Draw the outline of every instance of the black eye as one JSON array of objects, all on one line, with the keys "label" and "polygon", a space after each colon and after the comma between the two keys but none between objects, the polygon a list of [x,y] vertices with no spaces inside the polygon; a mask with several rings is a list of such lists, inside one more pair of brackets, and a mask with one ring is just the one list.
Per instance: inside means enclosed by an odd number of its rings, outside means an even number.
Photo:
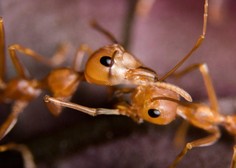
[{"label": "black eye", "polygon": [[153,118],[155,118],[159,117],[161,113],[160,112],[159,110],[155,109],[149,109],[148,112],[149,116]]},{"label": "black eye", "polygon": [[103,56],[102,58],[101,56],[100,62],[101,64],[107,67],[111,67],[113,63],[112,64],[112,60],[111,57],[107,56]]}]

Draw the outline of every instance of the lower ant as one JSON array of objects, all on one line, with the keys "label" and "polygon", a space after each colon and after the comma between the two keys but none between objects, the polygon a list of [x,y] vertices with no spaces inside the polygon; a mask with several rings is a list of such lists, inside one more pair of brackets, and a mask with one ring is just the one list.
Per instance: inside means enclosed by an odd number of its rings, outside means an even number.
[{"label": "lower ant", "polygon": [[[92,116],[103,115],[124,115],[130,117],[139,123],[144,120],[159,125],[165,125],[171,123],[176,117],[180,117],[187,121],[194,126],[199,128],[209,133],[209,136],[187,143],[179,155],[175,159],[169,168],[175,168],[187,153],[191,149],[198,147],[208,146],[213,144],[221,137],[219,126],[223,126],[228,132],[234,136],[236,135],[236,115],[226,115],[220,114],[218,102],[209,74],[208,69],[206,64],[195,64],[176,74],[179,77],[198,68],[202,75],[206,88],[210,104],[209,106],[201,103],[193,103],[184,101],[180,101],[180,95],[188,101],[191,101],[191,97],[183,90],[173,85],[161,82],[157,82],[154,84],[140,85],[135,88],[122,88],[118,90],[119,96],[119,103],[115,105],[115,109],[95,108],[91,108],[68,102],[66,102],[53,98],[49,96],[45,96],[45,102],[61,107],[66,107],[81,111]],[[236,167],[236,145],[235,145],[232,159],[231,168]],[[130,93],[131,102],[129,103],[123,101],[122,94]]]}]

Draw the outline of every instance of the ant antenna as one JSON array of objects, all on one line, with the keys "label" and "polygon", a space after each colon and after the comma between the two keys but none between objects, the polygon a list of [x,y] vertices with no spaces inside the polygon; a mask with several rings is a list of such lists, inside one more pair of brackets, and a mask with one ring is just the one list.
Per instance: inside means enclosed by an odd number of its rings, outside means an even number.
[{"label": "ant antenna", "polygon": [[100,25],[94,20],[92,20],[90,24],[91,24],[92,27],[106,36],[108,37],[106,38],[109,38],[113,43],[118,44],[118,42],[114,36]]},{"label": "ant antenna", "polygon": [[160,81],[164,81],[165,79],[171,75],[186,61],[199,47],[205,38],[207,27],[208,10],[208,0],[205,0],[204,7],[203,22],[203,26],[202,33],[198,39],[194,46],[184,58],[179,62],[168,72],[160,79]]}]

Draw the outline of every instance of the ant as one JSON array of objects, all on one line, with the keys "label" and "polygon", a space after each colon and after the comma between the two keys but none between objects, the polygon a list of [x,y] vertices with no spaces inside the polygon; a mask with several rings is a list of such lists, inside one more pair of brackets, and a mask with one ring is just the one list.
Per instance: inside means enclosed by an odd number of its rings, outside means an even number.
[{"label": "ant", "polygon": [[106,46],[94,52],[89,58],[87,62],[85,67],[84,74],[86,81],[94,84],[107,85],[111,86],[114,85],[129,83],[138,85],[143,84],[150,82],[163,81],[176,71],[199,47],[202,43],[205,38],[206,31],[207,27],[208,9],[208,0],[205,0],[204,7],[203,24],[203,28],[202,33],[198,39],[194,46],[184,58],[177,63],[171,70],[166,73],[163,77],[159,78],[155,71],[146,67],[133,55],[126,51],[117,41],[112,34],[108,32],[95,22],[91,23],[93,27],[107,36],[114,44],[112,45]]},{"label": "ant", "polygon": [[[0,16],[0,103],[12,103],[11,111],[6,120],[0,126],[0,140],[6,136],[16,123],[19,116],[31,101],[39,96],[44,89],[52,93],[53,97],[58,99],[65,100],[69,101],[71,97],[74,93],[79,83],[83,79],[83,75],[77,70],[82,62],[81,58],[81,54],[84,54],[83,50],[86,50],[88,52],[86,45],[82,45],[77,51],[73,63],[71,67],[56,67],[59,65],[65,60],[65,54],[68,49],[68,44],[62,44],[59,48],[57,52],[49,59],[42,56],[38,54],[34,51],[30,49],[17,44],[10,45],[8,49],[10,57],[16,70],[17,76],[7,81],[5,79],[5,39],[3,19]],[[23,53],[27,56],[31,57],[37,61],[54,68],[46,77],[41,80],[31,78],[27,70],[20,61],[17,56],[17,52]],[[1,145],[0,150],[2,152],[9,150],[15,150],[21,152],[25,163],[25,167],[30,168],[36,167],[34,163],[32,154],[26,146],[18,144],[10,143],[9,144]],[[61,108],[56,109],[51,106],[48,106],[49,110],[53,112],[54,116],[58,114]]]},{"label": "ant", "polygon": [[[209,74],[207,64],[195,64],[174,75],[179,77],[198,68],[201,73],[204,81],[210,104],[209,106],[201,103],[191,103],[191,97],[183,90],[173,85],[162,82],[157,82],[154,84],[140,85],[135,88],[122,88],[118,90],[119,96],[122,94],[131,93],[130,98],[132,102],[128,103],[121,98],[119,103],[115,107],[115,109],[95,108],[91,108],[68,102],[64,102],[46,95],[44,100],[55,105],[71,108],[93,116],[100,115],[124,115],[130,117],[139,123],[145,120],[152,123],[160,125],[165,125],[171,123],[177,116],[182,118],[194,126],[199,128],[209,133],[209,136],[187,143],[184,148],[169,167],[170,168],[175,168],[187,153],[190,150],[197,147],[208,146],[213,144],[221,137],[219,126],[223,126],[228,132],[234,136],[236,136],[236,115],[226,115],[220,114],[218,102],[212,82]],[[235,145],[232,159],[231,168],[236,167],[236,145]],[[188,102],[179,100],[180,95],[185,98]]]}]

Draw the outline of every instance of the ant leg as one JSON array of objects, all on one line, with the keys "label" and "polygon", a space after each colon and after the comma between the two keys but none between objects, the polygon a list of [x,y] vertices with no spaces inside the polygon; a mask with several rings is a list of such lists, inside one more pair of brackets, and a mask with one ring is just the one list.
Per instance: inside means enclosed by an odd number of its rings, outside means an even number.
[{"label": "ant leg", "polygon": [[97,108],[93,108],[87,107],[77,104],[69,102],[65,102],[55,98],[51,97],[47,95],[44,97],[44,101],[47,103],[50,103],[55,105],[56,106],[60,106],[69,108],[80,111],[87,114],[92,116],[103,115],[122,115],[129,116],[131,115],[124,110],[128,110],[127,105],[125,109],[124,107],[126,106],[121,106],[124,108],[120,109],[115,109]]},{"label": "ant leg", "polygon": [[176,166],[183,158],[187,153],[190,150],[196,147],[199,147],[208,146],[214,143],[218,140],[220,136],[220,132],[218,128],[217,128],[211,133],[213,134],[209,136],[204,138],[187,143],[181,153],[177,156],[173,162],[169,167],[170,168],[175,168]]},{"label": "ant leg", "polygon": [[[57,117],[58,116],[61,114],[63,107],[64,106],[60,106],[56,104],[48,102],[45,101],[45,103],[51,114]],[[71,96],[69,97],[53,97],[54,99],[59,100],[63,102],[67,102],[70,101],[71,97]]]},{"label": "ant leg", "polygon": [[8,46],[8,50],[14,66],[15,66],[16,71],[19,77],[25,78],[25,79],[29,78],[29,72],[27,70],[23,65],[18,58],[16,54],[16,50],[14,45],[13,45],[9,47]]},{"label": "ant leg", "polygon": [[48,104],[50,104],[54,106],[59,106],[55,108],[64,107],[65,107],[80,111],[87,114],[92,116],[103,115],[122,115],[130,117],[135,121],[139,123],[141,123],[143,120],[138,117],[140,116],[136,115],[130,111],[129,106],[127,103],[123,102],[116,105],[117,108],[115,109],[97,108],[91,108],[87,107],[77,104],[69,102],[66,102],[46,95],[44,98],[44,101]]},{"label": "ant leg", "polygon": [[179,148],[183,147],[184,143],[185,145],[185,140],[187,132],[189,127],[189,123],[188,122],[184,120],[179,127],[176,132],[174,139],[174,143],[177,148]]},{"label": "ant leg", "polygon": [[15,150],[21,153],[22,156],[24,161],[24,167],[27,168],[36,168],[36,166],[34,162],[33,156],[28,147],[24,145],[21,144],[9,143],[8,144],[0,145],[0,152],[4,152],[10,150]]},{"label": "ant leg", "polygon": [[56,106],[60,106],[69,108],[77,110],[92,116],[103,115],[122,115],[119,110],[120,109],[113,109],[97,108],[91,108],[87,107],[77,104],[69,102],[65,102],[55,98],[51,97],[47,95],[44,97],[44,101],[47,103],[50,103],[55,105]]},{"label": "ant leg", "polygon": [[115,109],[97,108],[93,108],[87,107],[77,104],[69,102],[65,102],[55,98],[51,97],[47,95],[44,97],[44,101],[47,103],[53,104],[55,106],[60,106],[69,108],[80,111],[87,114],[92,116],[103,115],[122,115],[130,117],[134,120],[139,123],[143,122],[142,121],[137,115],[133,115],[133,113],[129,111],[128,104],[124,103],[124,102],[119,104],[115,107],[118,107]]},{"label": "ant leg", "polygon": [[62,43],[64,44],[60,44],[58,48],[52,57],[50,58],[45,57],[28,48],[25,47],[18,44],[14,44],[8,47],[13,51],[10,52],[15,52],[17,51],[22,53],[33,58],[38,61],[48,66],[53,67],[59,65],[63,63],[65,59],[66,53],[67,52],[69,48],[69,44],[67,43]]},{"label": "ant leg", "polygon": [[233,149],[233,155],[231,163],[231,168],[236,168],[236,144]]},{"label": "ant leg", "polygon": [[28,103],[29,102],[16,101],[13,105],[12,110],[10,114],[7,118],[5,122],[0,126],[0,140],[6,136],[4,135],[7,135],[9,131],[13,128],[17,121],[17,119],[19,115],[27,105]]},{"label": "ant leg", "polygon": [[92,54],[92,50],[90,49],[88,45],[84,44],[82,44],[78,49],[76,52],[73,62],[72,67],[73,70],[78,71],[79,71],[80,67],[81,67],[83,58],[85,55],[85,53],[89,53],[87,54],[90,55]]},{"label": "ant leg", "polygon": [[160,77],[160,81],[164,81],[165,79],[171,75],[186,61],[199,47],[202,43],[205,38],[207,27],[208,10],[208,0],[205,0],[204,8],[203,23],[203,28],[202,33],[198,39],[194,46],[186,56],[181,60],[168,72],[161,78]]},{"label": "ant leg", "polygon": [[207,64],[203,64],[205,63],[201,64],[194,64],[188,67],[180,72],[176,73],[175,75],[176,77],[180,77],[196,69],[199,69],[200,73],[201,72],[205,85],[209,99],[211,106],[212,112],[216,114],[214,115],[218,115],[219,111],[218,102],[214,87],[213,86],[211,78],[209,74],[209,72]]},{"label": "ant leg", "polygon": [[0,16],[0,80],[2,83],[5,79],[5,75],[6,71],[5,73],[6,69],[4,68],[6,68],[5,61],[6,57],[5,59],[5,39],[4,35],[5,37],[4,30],[3,20]]}]

